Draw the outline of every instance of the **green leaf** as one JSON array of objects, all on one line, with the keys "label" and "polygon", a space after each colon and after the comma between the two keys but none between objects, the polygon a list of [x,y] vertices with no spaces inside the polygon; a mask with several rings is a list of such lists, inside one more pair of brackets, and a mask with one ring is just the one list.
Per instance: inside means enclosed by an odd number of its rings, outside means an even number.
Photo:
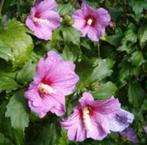
[{"label": "green leaf", "polygon": [[7,104],[7,109],[6,114],[5,112],[6,117],[10,117],[12,127],[16,129],[24,131],[27,126],[28,128],[29,122],[29,116],[26,110],[25,101],[25,100],[23,96],[23,91],[20,91],[13,95],[9,101],[8,106]]},{"label": "green leaf", "polygon": [[58,6],[58,10],[59,14],[63,16],[63,15],[67,15],[68,13],[68,15],[72,12],[74,8],[73,7],[70,3],[66,3],[68,4],[59,4]]},{"label": "green leaf", "polygon": [[18,81],[23,84],[24,83],[30,82],[32,80],[35,73],[35,66],[37,65],[33,64],[30,60],[29,62],[25,64],[21,70],[19,71],[18,72],[16,76],[17,81]]},{"label": "green leaf", "polygon": [[81,60],[81,52],[79,48],[77,48],[73,47],[75,48],[71,47],[69,48],[66,44],[63,50],[63,53],[62,54],[63,58],[68,60],[75,61],[78,59],[79,60]]},{"label": "green leaf", "polygon": [[[2,50],[5,55],[8,51],[8,55],[6,59],[4,60],[10,60],[14,68],[18,67],[25,63],[29,58],[31,54],[33,47],[33,43],[31,37],[27,34],[26,33],[26,29],[23,24],[17,21],[11,21],[8,25],[0,34],[0,43],[3,42],[0,46],[3,46],[1,47],[0,48],[0,53]],[[7,48],[5,52],[4,49],[4,48]],[[4,56],[3,57],[4,59]]]},{"label": "green leaf", "polygon": [[12,53],[11,48],[5,44],[0,40],[0,58],[4,59],[6,61],[13,60],[14,59]]},{"label": "green leaf", "polygon": [[139,30],[138,35],[140,43],[140,46],[143,47],[144,47],[146,42],[147,42],[147,26],[145,25],[143,26],[141,26]]},{"label": "green leaf", "polygon": [[0,134],[0,145],[14,145],[10,140],[1,133]]},{"label": "green leaf", "polygon": [[51,123],[47,123],[49,124],[46,124],[40,128],[39,132],[35,141],[33,141],[32,145],[55,145],[56,143],[56,136],[57,132],[56,134],[56,128],[55,124]]},{"label": "green leaf", "polygon": [[131,49],[127,46],[126,42],[123,42],[121,46],[118,47],[119,52],[120,51],[124,51],[128,53],[132,52],[131,51]]},{"label": "green leaf", "polygon": [[128,89],[128,97],[130,104],[131,104],[135,107],[139,107],[141,104],[142,106],[143,100],[144,95],[145,97],[145,92],[144,91],[139,84],[135,82],[136,83],[129,84]]},{"label": "green leaf", "polygon": [[125,35],[122,41],[123,43],[130,42],[135,43],[137,40],[137,35],[135,31],[136,31],[136,26],[134,24],[130,23],[128,26],[127,31],[126,30]]},{"label": "green leaf", "polygon": [[60,27],[53,32],[52,40],[50,42],[51,47],[54,48],[56,47],[59,42],[63,39],[60,34],[61,32],[61,27]]},{"label": "green leaf", "polygon": [[119,71],[119,77],[118,77],[121,82],[126,83],[126,80],[130,78],[131,74],[131,70],[132,68],[130,64],[130,63],[124,61],[121,65]]},{"label": "green leaf", "polygon": [[115,95],[115,94],[117,90],[117,89],[116,85],[111,82],[108,82],[104,84],[99,84],[99,85],[95,87],[95,91],[92,92],[92,93],[94,97],[94,98],[99,99],[106,99],[111,96]]},{"label": "green leaf", "polygon": [[58,140],[58,145],[68,145],[69,143],[67,136],[67,135],[66,131],[62,129],[61,131],[61,135],[59,139]]},{"label": "green leaf", "polygon": [[142,13],[144,8],[147,8],[147,4],[145,0],[131,0],[130,3],[132,7],[134,12],[135,12],[136,15],[141,15],[141,13]]},{"label": "green leaf", "polygon": [[88,78],[89,82],[93,82],[99,80],[99,81],[111,75],[112,71],[112,66],[113,68],[114,61],[113,61],[110,59],[97,59],[97,60],[94,67],[92,71],[92,73],[90,73]]},{"label": "green leaf", "polygon": [[[111,75],[112,71],[112,66],[113,68],[114,61],[113,61],[110,59],[95,59],[97,60],[93,59],[95,60],[91,60],[92,62],[91,64],[88,60],[80,62],[77,66],[77,71],[80,77],[80,82],[79,80],[78,87],[76,87],[80,90],[84,90],[83,91],[87,88],[93,83],[97,81],[100,81]],[[84,72],[83,70],[84,67]]]},{"label": "green leaf", "polygon": [[13,74],[4,73],[0,72],[1,77],[0,78],[0,92],[6,90],[7,91],[11,91],[17,89],[19,85],[17,83],[14,79],[14,78]]},{"label": "green leaf", "polygon": [[63,37],[65,42],[71,42],[76,45],[79,45],[80,41],[80,32],[75,29],[71,27],[63,27],[62,30]]},{"label": "green leaf", "polygon": [[141,110],[142,110],[146,111],[147,107],[147,98],[145,101],[144,99],[143,105],[142,103]]},{"label": "green leaf", "polygon": [[121,36],[117,34],[116,35],[112,35],[108,36],[107,35],[101,38],[102,40],[116,47],[119,45],[121,38]]},{"label": "green leaf", "polygon": [[10,119],[5,117],[6,108],[7,102],[5,101],[3,101],[2,105],[0,107],[0,132],[2,132],[6,137],[12,141],[14,145],[21,145],[23,140],[23,135],[24,135],[22,131],[15,129],[12,128],[11,125]]},{"label": "green leaf", "polygon": [[130,59],[130,61],[133,65],[138,66],[140,66],[144,61],[143,55],[141,51],[135,51],[132,55]]}]

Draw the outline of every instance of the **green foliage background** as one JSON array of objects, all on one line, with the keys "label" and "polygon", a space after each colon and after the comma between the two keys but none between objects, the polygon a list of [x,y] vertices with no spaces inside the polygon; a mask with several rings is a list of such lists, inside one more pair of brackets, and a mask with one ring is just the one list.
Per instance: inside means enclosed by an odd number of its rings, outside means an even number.
[{"label": "green foliage background", "polygon": [[101,38],[100,43],[94,43],[86,38],[80,38],[80,33],[71,27],[72,21],[70,16],[75,9],[79,8],[80,4],[83,0],[57,0],[58,6],[58,11],[62,17],[63,21],[61,25],[54,33],[52,41],[42,41],[33,36],[29,30],[25,27],[24,22],[26,17],[29,13],[34,2],[30,0],[0,0],[0,145],[129,145],[134,144],[121,137],[118,133],[113,133],[102,141],[96,141],[89,139],[81,143],[72,142],[67,140],[66,132],[60,127],[59,122],[61,118],[49,113],[44,119],[40,119],[33,113],[31,113],[23,96],[24,91],[32,80],[35,72],[35,67],[38,61],[41,57],[45,56],[46,52],[52,49],[56,49],[65,59],[74,61],[77,67],[76,71],[80,77],[80,80],[74,93],[66,98],[67,111],[65,116],[71,113],[73,107],[77,102],[80,95],[83,91],[91,91],[96,99],[105,99],[110,96],[114,95],[118,97],[123,107],[133,113],[134,113],[135,117],[134,123],[131,126],[136,132],[139,141],[138,145],[147,145],[147,135],[144,131],[144,127],[147,122],[147,0],[87,0],[88,3],[95,8],[102,7],[106,8],[110,13],[112,18],[113,26],[107,28],[107,35]]}]

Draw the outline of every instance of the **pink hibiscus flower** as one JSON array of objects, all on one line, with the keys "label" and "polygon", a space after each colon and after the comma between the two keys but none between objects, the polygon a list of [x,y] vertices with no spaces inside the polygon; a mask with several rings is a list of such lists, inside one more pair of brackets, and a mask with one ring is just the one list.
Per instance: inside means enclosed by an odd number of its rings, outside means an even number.
[{"label": "pink hibiscus flower", "polygon": [[87,35],[89,39],[91,39],[93,41],[98,41],[101,36],[105,34],[105,29],[110,23],[110,16],[107,10],[103,9],[105,8],[94,9],[87,4],[82,2],[81,9],[75,11],[73,15],[72,16],[74,20],[74,22],[73,27],[80,31],[82,36],[85,37]]},{"label": "pink hibiscus flower", "polygon": [[74,70],[75,70],[75,66],[72,62],[63,60],[55,51],[50,51],[45,59],[42,58],[39,62],[37,66],[36,74],[33,81],[30,85],[28,89],[25,93],[24,95],[28,100],[28,104],[31,110],[39,115],[40,118],[44,117],[47,113],[47,112],[52,111],[50,112],[54,113],[59,116],[62,115],[65,111],[65,96],[71,94],[75,88],[75,86],[79,79]]},{"label": "pink hibiscus flower", "polygon": [[26,24],[30,30],[32,30],[35,36],[41,39],[47,40],[51,40],[52,38],[52,33],[60,24],[60,18],[59,14],[55,11],[56,9],[56,4],[55,0],[44,0],[40,2],[36,1],[36,2],[35,6],[31,9],[31,14],[27,17],[26,22]]},{"label": "pink hibiscus flower", "polygon": [[110,98],[106,100],[100,100],[94,101],[94,100],[91,94],[87,92],[84,92],[83,97],[79,100],[79,104],[78,106],[74,108],[73,113],[66,119],[61,120],[61,124],[68,132],[68,137],[70,140],[81,141],[85,140],[87,138],[92,138],[96,140],[101,140],[107,136],[111,131],[120,132],[122,131],[129,126],[129,123],[133,123],[132,122],[134,118],[133,114],[130,113],[122,109],[121,108],[119,101],[113,97]]}]

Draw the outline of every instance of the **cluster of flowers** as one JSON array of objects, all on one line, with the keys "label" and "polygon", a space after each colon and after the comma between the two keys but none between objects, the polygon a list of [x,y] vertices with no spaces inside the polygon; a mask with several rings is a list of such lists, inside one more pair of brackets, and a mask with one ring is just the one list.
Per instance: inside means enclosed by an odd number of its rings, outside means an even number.
[{"label": "cluster of flowers", "polygon": [[[28,89],[26,90],[24,96],[28,99],[28,104],[31,110],[39,115],[40,118],[43,118],[48,112],[52,112],[58,116],[62,116],[66,111],[65,102],[65,96],[69,95],[74,91],[79,78],[75,71],[75,65],[73,62],[64,60],[58,53],[52,50],[53,51],[49,51],[46,57],[41,59],[38,64],[36,68],[36,73],[34,78]],[[79,104],[73,109],[73,113],[68,117],[60,121],[61,126],[62,126],[66,129],[68,133],[68,137],[70,140],[81,141],[85,140],[87,138],[92,138],[96,140],[101,140],[107,136],[111,131],[120,132],[127,128],[132,121],[133,123],[134,115],[121,108],[120,101],[112,96],[108,99],[104,100],[94,100],[94,99],[90,92],[84,92],[82,96],[79,101]],[[42,1],[38,1],[32,9],[31,11],[31,15],[27,17],[26,21],[26,25],[32,30],[37,37],[46,40],[51,39],[52,35],[52,31],[56,29],[60,24],[60,17],[56,11],[56,4],[54,0],[46,0]],[[110,17],[108,13],[105,9],[101,8],[96,10],[92,8],[85,3],[81,4],[81,9],[77,10],[73,15],[74,22],[73,26],[77,29],[81,31],[81,36],[88,36],[92,40],[97,41],[101,35],[105,34],[105,28],[110,21]]]},{"label": "cluster of flowers", "polygon": [[[59,15],[56,11],[57,6],[55,0],[48,0],[40,1],[42,0],[37,0],[35,5],[31,10],[31,14],[27,17],[26,21],[26,25],[32,30],[35,36],[41,39],[47,40],[51,40],[52,38],[52,32],[57,28],[60,26],[61,19]],[[103,8],[96,9],[96,10],[91,7],[87,4],[82,2],[81,9],[77,10],[73,13],[72,17],[74,21],[73,27],[81,32],[81,36],[85,37],[86,36],[93,41],[98,41],[100,37],[104,35],[105,33],[105,29],[110,23],[110,16],[108,12],[108,11]]]},{"label": "cluster of flowers", "polygon": [[[55,113],[59,117],[65,113],[65,97],[73,92],[77,83],[79,79],[78,75],[75,72],[75,66],[73,62],[63,60],[61,56],[54,51],[49,51],[46,58],[42,58],[37,65],[36,74],[33,81],[30,85],[28,89],[25,93],[25,96],[28,100],[28,104],[32,111],[37,113],[41,119],[49,112]],[[119,132],[123,131],[124,129],[128,127],[129,123],[133,123],[134,115],[122,109],[119,100],[112,97],[106,100],[94,100],[92,95],[88,92],[84,92],[83,95],[79,101],[79,103],[74,109],[72,114],[67,119],[63,119],[60,123],[64,128],[68,130],[68,136],[70,140],[82,141],[87,138],[91,138],[101,140],[105,137],[112,131]]]}]

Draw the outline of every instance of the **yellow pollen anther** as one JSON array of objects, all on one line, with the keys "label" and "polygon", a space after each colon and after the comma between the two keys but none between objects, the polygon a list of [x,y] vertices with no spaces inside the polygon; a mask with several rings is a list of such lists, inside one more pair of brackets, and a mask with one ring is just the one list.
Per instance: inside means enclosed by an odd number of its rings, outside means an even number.
[{"label": "yellow pollen anther", "polygon": [[33,17],[33,21],[35,22],[42,23],[47,23],[49,21],[46,19],[44,19]]},{"label": "yellow pollen anther", "polygon": [[91,127],[91,124],[90,111],[89,107],[84,107],[82,111],[83,115],[83,121],[86,128],[88,131]]},{"label": "yellow pollen anther", "polygon": [[90,17],[87,21],[88,26],[89,25],[92,25],[93,21],[92,17],[91,19]]},{"label": "yellow pollen anther", "polygon": [[41,83],[40,85],[39,83],[38,89],[41,94],[47,94],[56,93],[56,89],[55,91],[53,88],[46,84]]}]

